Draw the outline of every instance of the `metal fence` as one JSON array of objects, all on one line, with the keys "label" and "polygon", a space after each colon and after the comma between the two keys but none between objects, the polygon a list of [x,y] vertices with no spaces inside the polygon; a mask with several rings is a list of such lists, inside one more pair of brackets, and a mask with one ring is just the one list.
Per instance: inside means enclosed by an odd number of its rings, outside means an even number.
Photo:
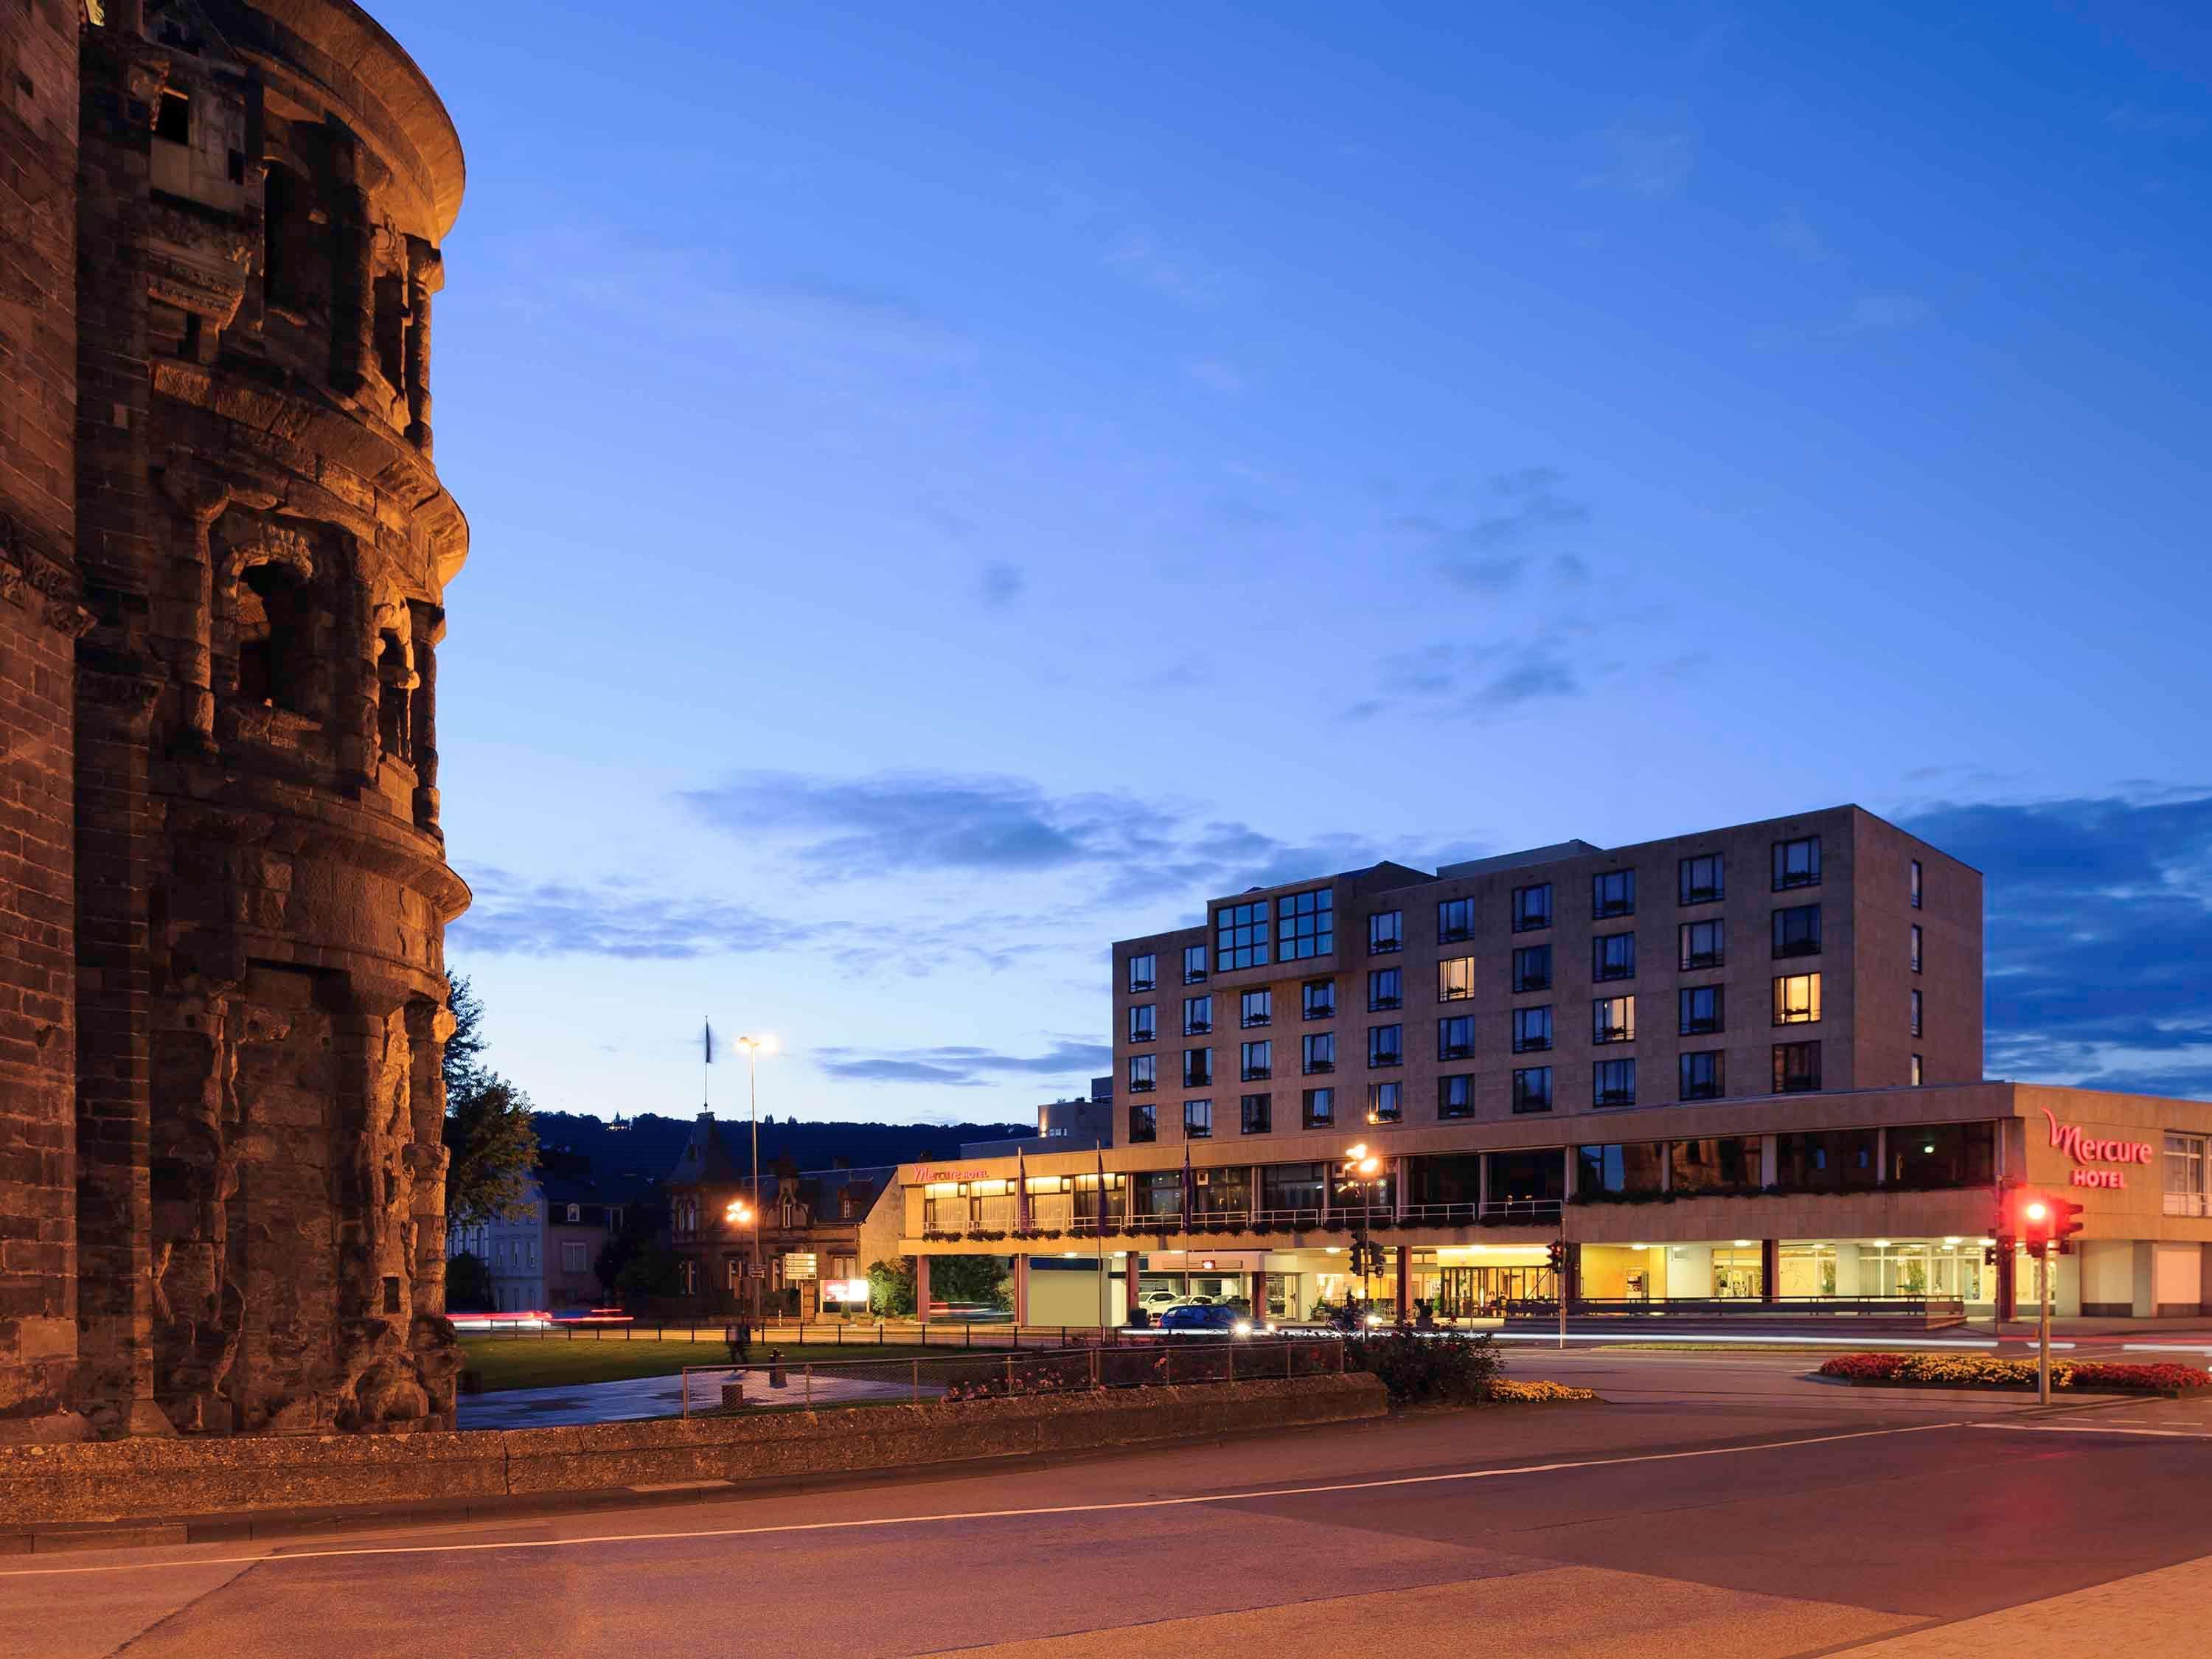
[{"label": "metal fence", "polygon": [[783,1364],[770,1362],[684,1367],[680,1412],[685,1417],[738,1413],[761,1408],[813,1409],[1085,1393],[1109,1389],[1213,1383],[1340,1373],[1346,1368],[1346,1344],[1337,1340],[1243,1340],[1154,1338],[1022,1352]]}]

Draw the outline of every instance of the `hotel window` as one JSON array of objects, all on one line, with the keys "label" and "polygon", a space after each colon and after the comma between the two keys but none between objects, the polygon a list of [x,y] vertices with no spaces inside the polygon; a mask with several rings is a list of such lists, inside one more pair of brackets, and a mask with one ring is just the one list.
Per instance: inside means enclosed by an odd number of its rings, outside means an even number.
[{"label": "hotel window", "polygon": [[1437,904],[1437,939],[1439,944],[1471,940],[1474,937],[1474,902],[1471,897],[1442,902]]},{"label": "hotel window", "polygon": [[1909,1188],[1960,1188],[1988,1185],[1995,1180],[1995,1123],[1985,1121],[1890,1127],[1884,1137],[1888,1163],[1886,1173],[1887,1184]]},{"label": "hotel window", "polygon": [[1816,1041],[1772,1045],[1773,1094],[1819,1091],[1821,1085],[1820,1043]]},{"label": "hotel window", "polygon": [[1277,900],[1277,960],[1284,962],[1303,960],[1333,953],[1333,890],[1325,889],[1282,896]]},{"label": "hotel window", "polygon": [[1473,1115],[1473,1080],[1470,1075],[1462,1073],[1439,1077],[1437,1117],[1441,1120],[1464,1119]]},{"label": "hotel window", "polygon": [[1723,988],[1717,986],[1684,988],[1678,992],[1678,1034],[1686,1036],[1718,1034],[1724,1030]]},{"label": "hotel window", "polygon": [[1336,986],[1334,979],[1305,981],[1302,988],[1302,1016],[1306,1020],[1332,1018],[1336,1012]]},{"label": "hotel window", "polygon": [[1472,1058],[1474,1052],[1474,1020],[1470,1015],[1441,1018],[1437,1023],[1438,1051],[1437,1057],[1441,1062]]},{"label": "hotel window", "polygon": [[1633,1042],[1635,1036],[1635,999],[1632,995],[1593,1000],[1592,1042],[1599,1044]]},{"label": "hotel window", "polygon": [[1818,1022],[1820,1018],[1820,975],[1814,973],[1776,977],[1773,981],[1773,1024],[1779,1025]]},{"label": "hotel window", "polygon": [[1753,1192],[1761,1185],[1761,1148],[1759,1136],[1730,1136],[1678,1140],[1669,1144],[1670,1190],[1677,1192],[1722,1191]]},{"label": "hotel window", "polygon": [[1133,994],[1152,991],[1156,988],[1157,974],[1156,956],[1149,953],[1129,957],[1127,963],[1127,990]]},{"label": "hotel window", "polygon": [[1133,1043],[1152,1042],[1156,1036],[1156,1006],[1150,1004],[1132,1006],[1128,1010],[1128,1041]]},{"label": "hotel window", "polygon": [[1304,1127],[1310,1130],[1330,1127],[1334,1122],[1334,1091],[1333,1086],[1304,1090],[1302,1099],[1302,1118]]},{"label": "hotel window", "polygon": [[1513,895],[1512,930],[1517,933],[1547,928],[1552,924],[1552,890],[1549,883],[1516,889]]},{"label": "hotel window", "polygon": [[1552,987],[1552,947],[1547,945],[1516,948],[1511,961],[1512,990],[1515,994],[1547,990]]},{"label": "hotel window", "polygon": [[1133,1143],[1152,1142],[1157,1139],[1157,1113],[1155,1105],[1149,1103],[1130,1105],[1127,1115],[1127,1140]]},{"label": "hotel window", "polygon": [[1212,995],[1208,994],[1186,998],[1183,1001],[1183,1031],[1185,1035],[1209,1034],[1212,1030]]},{"label": "hotel window", "polygon": [[1212,1110],[1211,1099],[1192,1099],[1183,1102],[1183,1130],[1186,1139],[1210,1138],[1212,1133]]},{"label": "hotel window", "polygon": [[1313,1033],[1305,1035],[1302,1041],[1302,1071],[1307,1075],[1331,1073],[1334,1070],[1336,1054],[1334,1033]]},{"label": "hotel window", "polygon": [[1725,965],[1724,922],[1716,920],[1680,924],[1679,930],[1680,969],[1686,971],[1710,969]]},{"label": "hotel window", "polygon": [[1240,1000],[1240,1026],[1247,1028],[1268,1025],[1272,1019],[1272,992],[1267,988],[1243,992]]},{"label": "hotel window", "polygon": [[1917,924],[1912,924],[1910,932],[1910,969],[1916,974],[1923,971],[1923,928]]},{"label": "hotel window", "polygon": [[1635,1103],[1635,1061],[1632,1059],[1601,1060],[1594,1067],[1593,1106],[1600,1108],[1630,1106]]},{"label": "hotel window", "polygon": [[1820,841],[1818,836],[1773,843],[1772,852],[1772,887],[1777,891],[1819,884],[1820,880]]},{"label": "hotel window", "polygon": [[1186,984],[1202,982],[1207,978],[1207,948],[1202,944],[1186,946],[1184,950],[1182,975]]},{"label": "hotel window", "polygon": [[1370,970],[1368,976],[1368,1007],[1370,1012],[1396,1009],[1402,1006],[1402,970],[1396,968]]},{"label": "hotel window", "polygon": [[1593,939],[1593,972],[1595,981],[1604,981],[1632,979],[1635,974],[1635,936],[1631,933],[1600,936]]},{"label": "hotel window", "polygon": [[1244,1042],[1241,1046],[1240,1073],[1242,1080],[1262,1080],[1272,1077],[1272,1044],[1269,1040]]},{"label": "hotel window", "polygon": [[1395,1024],[1371,1025],[1368,1028],[1369,1042],[1368,1063],[1370,1066],[1393,1066],[1402,1063],[1402,1025]]},{"label": "hotel window", "polygon": [[2163,1214],[2201,1218],[2212,1212],[2207,1203],[2207,1145],[2205,1136],[2166,1131],[2163,1138],[2164,1162]]},{"label": "hotel window", "polygon": [[1212,1051],[1211,1048],[1188,1048],[1182,1053],[1182,1081],[1185,1087],[1209,1086],[1212,1079]]},{"label": "hotel window", "polygon": [[1722,854],[1715,854],[1682,859],[1678,865],[1679,902],[1685,906],[1716,902],[1723,898],[1723,869]]},{"label": "hotel window", "polygon": [[1923,908],[1923,872],[1922,860],[1912,860],[1910,866],[1910,907],[1916,909]]},{"label": "hotel window", "polygon": [[1875,1186],[1878,1174],[1877,1131],[1863,1129],[1787,1133],[1777,1135],[1777,1184],[1784,1188],[1823,1191]]},{"label": "hotel window", "polygon": [[1514,1009],[1512,1048],[1515,1053],[1550,1051],[1553,1042],[1553,1008],[1548,1005]]},{"label": "hotel window", "polygon": [[1269,963],[1269,911],[1267,901],[1221,907],[1215,914],[1215,970],[1230,971]]},{"label": "hotel window", "polygon": [[1272,1095],[1267,1093],[1249,1093],[1240,1096],[1240,1133],[1249,1135],[1270,1133],[1272,1127]]},{"label": "hotel window", "polygon": [[1923,1002],[1922,992],[1917,988],[1911,991],[1911,1035],[1917,1039],[1923,1036]]},{"label": "hotel window", "polygon": [[1606,872],[1594,875],[1592,880],[1592,915],[1594,919],[1602,920],[1633,915],[1635,908],[1635,872],[1631,870]]},{"label": "hotel window", "polygon": [[1579,1146],[1577,1150],[1577,1191],[1616,1194],[1657,1194],[1662,1190],[1668,1146],[1662,1141]]},{"label": "hotel window", "polygon": [[1146,1092],[1156,1088],[1156,1056],[1152,1054],[1130,1055],[1127,1063],[1127,1087],[1131,1092]]},{"label": "hotel window", "polygon": [[1395,1080],[1369,1085],[1367,1119],[1370,1124],[1395,1123],[1402,1119],[1402,1084]]},{"label": "hotel window", "polygon": [[1772,956],[1778,959],[1817,954],[1821,951],[1821,906],[1815,904],[1776,909],[1772,914]]},{"label": "hotel window", "polygon": [[1398,951],[1402,948],[1402,911],[1393,910],[1369,915],[1368,947],[1370,955]]},{"label": "hotel window", "polygon": [[1552,1067],[1547,1066],[1516,1069],[1512,1075],[1512,1109],[1516,1114],[1548,1112],[1553,1109]]},{"label": "hotel window", "polygon": [[1461,957],[1441,960],[1437,965],[1437,1000],[1441,1001],[1471,999],[1474,994],[1474,957]]},{"label": "hotel window", "polygon": [[1703,1051],[1680,1054],[1678,1098],[1684,1102],[1721,1098],[1724,1092],[1724,1068],[1723,1051]]},{"label": "hotel window", "polygon": [[1922,1055],[1917,1053],[1911,1055],[1910,1080],[1912,1086],[1922,1086],[1923,1080],[1923,1063]]}]

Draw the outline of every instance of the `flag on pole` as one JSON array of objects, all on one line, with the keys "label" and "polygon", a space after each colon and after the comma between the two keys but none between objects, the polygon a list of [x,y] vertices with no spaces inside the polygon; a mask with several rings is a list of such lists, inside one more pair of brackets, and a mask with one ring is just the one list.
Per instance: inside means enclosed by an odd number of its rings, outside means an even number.
[{"label": "flag on pole", "polygon": [[1191,1226],[1194,1205],[1194,1175],[1188,1143],[1185,1144],[1182,1185],[1182,1219],[1183,1230],[1188,1232]]},{"label": "flag on pole", "polygon": [[1107,1206],[1107,1180],[1102,1146],[1097,1151],[1097,1224],[1102,1240],[1106,1230]]},{"label": "flag on pole", "polygon": [[1030,1199],[1023,1149],[1018,1146],[1018,1165],[1015,1213],[1015,1227],[1024,1231],[1030,1228]]},{"label": "flag on pole", "polygon": [[711,1065],[714,1061],[714,1047],[710,1019],[704,1021],[704,1050],[705,1064]]}]

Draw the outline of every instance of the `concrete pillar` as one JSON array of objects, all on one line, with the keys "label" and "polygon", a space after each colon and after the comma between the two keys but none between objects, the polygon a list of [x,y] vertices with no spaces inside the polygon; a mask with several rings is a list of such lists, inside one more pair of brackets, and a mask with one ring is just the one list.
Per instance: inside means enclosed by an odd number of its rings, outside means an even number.
[{"label": "concrete pillar", "polygon": [[1394,1220],[1403,1221],[1407,1206],[1410,1159],[1400,1158],[1391,1160],[1393,1202],[1392,1213]]},{"label": "concrete pillar", "polygon": [[1399,1317],[1402,1320],[1410,1316],[1411,1303],[1411,1246],[1404,1243],[1395,1245],[1396,1303]]},{"label": "concrete pillar", "polygon": [[1760,1167],[1759,1178],[1761,1187],[1772,1187],[1778,1182],[1778,1136],[1771,1134],[1760,1136]]},{"label": "concrete pillar", "polygon": [[2155,1288],[2155,1243],[2148,1240],[2132,1241],[2132,1304],[2131,1316],[2139,1319],[2154,1317],[2156,1313]]},{"label": "concrete pillar", "polygon": [[1995,1318],[2000,1322],[2012,1321],[2018,1316],[2019,1279],[2019,1258],[2016,1251],[2008,1249],[2000,1250],[1996,1270],[1996,1297]]},{"label": "concrete pillar", "polygon": [[1487,1208],[1489,1200],[1489,1156],[1486,1153],[1478,1157],[1478,1194],[1477,1213],[1479,1218]]},{"label": "concrete pillar", "polygon": [[1877,1127],[1875,1185],[1879,1186],[1887,1185],[1887,1127]]},{"label": "concrete pillar", "polygon": [[1252,1315],[1255,1322],[1263,1322],[1268,1317],[1268,1274],[1263,1267],[1255,1270],[1252,1279]]},{"label": "concrete pillar", "polygon": [[915,1294],[917,1319],[925,1325],[929,1322],[931,1297],[929,1265],[930,1260],[925,1254],[915,1257]]},{"label": "concrete pillar", "polygon": [[1125,1255],[1124,1317],[1135,1316],[1139,1307],[1141,1289],[1140,1279],[1142,1258],[1137,1251],[1132,1250]]},{"label": "concrete pillar", "polygon": [[1014,1322],[1018,1328],[1029,1324],[1030,1260],[1027,1255],[1018,1254],[1013,1257],[1013,1271]]},{"label": "concrete pillar", "polygon": [[1779,1288],[1779,1243],[1778,1240],[1769,1238],[1761,1240],[1761,1301],[1771,1304],[1778,1299]]}]

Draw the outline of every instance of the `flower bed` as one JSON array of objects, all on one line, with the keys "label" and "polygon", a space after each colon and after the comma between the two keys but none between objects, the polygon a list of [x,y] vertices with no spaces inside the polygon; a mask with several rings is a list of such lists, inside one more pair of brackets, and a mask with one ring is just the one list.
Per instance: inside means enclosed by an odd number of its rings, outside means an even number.
[{"label": "flower bed", "polygon": [[[2035,1361],[1984,1355],[1866,1352],[1833,1357],[1821,1364],[1815,1374],[1855,1382],[1930,1388],[2034,1389],[2039,1370]],[[2053,1360],[2051,1368],[2052,1389],[2080,1392],[2132,1392],[2175,1395],[2212,1387],[2212,1371],[2179,1364],[2129,1364],[2094,1361]]]},{"label": "flower bed", "polygon": [[1492,1382],[1486,1398],[1499,1402],[1536,1403],[1594,1401],[1599,1397],[1594,1390],[1542,1380],[1525,1382],[1501,1379]]}]

